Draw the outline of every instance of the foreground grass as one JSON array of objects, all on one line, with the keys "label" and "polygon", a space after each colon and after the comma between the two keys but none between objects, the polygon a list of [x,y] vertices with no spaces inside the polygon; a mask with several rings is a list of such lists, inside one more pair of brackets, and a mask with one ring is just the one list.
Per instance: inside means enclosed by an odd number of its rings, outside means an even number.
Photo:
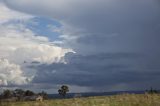
[{"label": "foreground grass", "polygon": [[53,100],[49,100],[41,102],[11,102],[6,103],[4,102],[0,103],[0,106],[160,106],[160,95],[156,94],[149,95],[149,94],[138,95],[132,94],[126,94],[122,95],[108,96],[98,97],[80,98],[69,99]]}]

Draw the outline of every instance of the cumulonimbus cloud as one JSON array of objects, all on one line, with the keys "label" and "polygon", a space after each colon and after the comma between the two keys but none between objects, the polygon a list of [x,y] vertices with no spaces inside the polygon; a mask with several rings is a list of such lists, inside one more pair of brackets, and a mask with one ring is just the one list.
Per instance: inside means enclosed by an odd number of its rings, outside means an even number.
[{"label": "cumulonimbus cloud", "polygon": [[[45,77],[44,74],[50,75],[54,75],[58,74],[63,76],[65,72],[70,75],[69,79],[67,75],[68,82],[65,83],[82,85],[93,84],[92,80],[95,79],[95,82],[103,82],[100,86],[107,84],[110,86],[117,82],[117,85],[125,83],[126,87],[128,83],[135,82],[139,82],[143,83],[148,81],[144,88],[148,85],[151,86],[150,79],[154,78],[155,74],[159,75],[159,56],[160,50],[158,46],[160,37],[159,38],[160,30],[159,32],[160,24],[160,8],[158,0],[141,0],[137,1],[125,0],[84,0],[45,0],[40,2],[37,0],[5,0],[6,5],[10,8],[23,12],[32,14],[40,16],[44,16],[56,19],[63,26],[58,30],[61,33],[60,38],[62,39],[61,44],[68,47],[72,48],[77,54],[77,60],[70,58],[68,62],[74,61],[73,63],[63,64],[64,63],[57,64],[55,63],[51,65],[44,65],[47,70],[46,72],[40,71],[36,74],[43,77],[43,81],[37,76],[35,79],[40,82],[47,81],[50,82],[54,80],[54,78],[50,81],[49,77]],[[114,58],[107,60],[107,53],[115,54],[116,53],[127,53],[138,54],[135,58],[123,57],[123,55],[120,59],[122,64],[121,63],[115,74],[110,68],[107,68],[108,62],[113,62],[113,66],[118,62],[113,59]],[[98,73],[98,77],[93,75],[91,80],[87,78],[83,80],[84,84],[76,80],[72,82],[75,77],[76,72],[82,73],[82,76],[77,75],[76,77],[80,77],[83,78],[89,74],[93,73],[92,70]],[[56,81],[61,81],[57,84],[62,84],[61,79],[60,79],[55,76]],[[107,77],[104,75],[115,75],[117,78],[111,77]],[[84,62],[88,70],[81,67]],[[99,55],[103,55],[103,59],[99,60]],[[110,80],[115,80],[110,83],[104,83]],[[96,68],[92,68],[96,63],[98,64]],[[142,87],[140,83],[136,85],[140,88]],[[77,70],[69,72],[67,68],[71,70]],[[121,75],[122,70],[126,71]],[[127,70],[122,66],[127,66]],[[53,73],[53,68],[57,73]],[[153,77],[149,77],[152,72]],[[156,85],[157,83],[158,79],[155,79]],[[104,72],[98,72],[102,70],[102,67]],[[137,57],[141,54],[141,58]],[[130,74],[134,73],[134,77]],[[130,72],[131,69],[135,72]],[[82,57],[88,58],[87,60]],[[96,62],[98,57],[98,63]],[[92,59],[92,62],[88,61]]]},{"label": "cumulonimbus cloud", "polygon": [[0,53],[1,65],[1,70],[0,81],[2,85],[21,85],[29,83],[34,76],[35,74],[35,70],[31,70],[27,69],[27,65],[35,63],[44,64],[49,64],[55,62],[65,62],[63,58],[65,54],[65,53],[73,51],[70,49],[68,49],[57,46],[50,42],[48,38],[43,36],[38,35],[28,28],[27,29],[26,23],[31,21],[31,20],[34,16],[12,10],[7,7],[2,3],[0,3],[0,21],[1,19],[0,26],[0,34],[1,32],[0,39],[0,47],[1,55]]}]

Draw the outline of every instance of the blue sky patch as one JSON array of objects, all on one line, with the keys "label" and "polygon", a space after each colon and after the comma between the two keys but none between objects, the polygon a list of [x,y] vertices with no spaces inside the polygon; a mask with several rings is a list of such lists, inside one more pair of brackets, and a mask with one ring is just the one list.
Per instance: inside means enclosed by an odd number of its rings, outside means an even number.
[{"label": "blue sky patch", "polygon": [[50,41],[53,41],[58,39],[59,35],[59,33],[58,32],[54,32],[47,26],[49,25],[53,25],[57,27],[61,27],[61,24],[58,22],[52,19],[51,19],[44,17],[35,17],[35,19],[34,17],[30,23],[27,23],[27,28],[28,28],[34,32],[38,35],[40,36],[44,36],[48,37]]}]

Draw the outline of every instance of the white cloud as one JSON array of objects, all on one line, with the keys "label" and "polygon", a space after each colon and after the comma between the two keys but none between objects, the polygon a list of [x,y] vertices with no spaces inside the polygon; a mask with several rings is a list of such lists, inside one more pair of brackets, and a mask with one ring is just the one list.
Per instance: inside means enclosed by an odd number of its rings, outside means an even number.
[{"label": "white cloud", "polygon": [[33,45],[27,46],[22,46],[18,48],[14,51],[13,51],[9,57],[9,59],[10,59],[15,62],[21,64],[19,63],[23,63],[24,61],[32,63],[31,62],[37,61],[35,62],[46,63],[54,63],[65,62],[65,59],[64,61],[63,57],[67,52],[71,52],[71,50],[69,49],[64,49],[60,47],[57,47],[52,45],[52,46],[46,44],[42,44],[36,45],[37,44]]},{"label": "white cloud", "polygon": [[[30,30],[20,23],[21,24],[12,24],[0,25],[0,34],[1,32],[0,39],[0,49],[1,53],[0,58],[8,59],[4,61],[7,63],[8,61],[14,64],[19,70],[23,72],[26,77],[32,79],[34,76],[36,72],[36,70],[29,69],[27,66],[29,65],[33,65],[32,62],[39,62],[40,64],[44,64],[44,63],[48,64],[53,63],[57,63],[61,62],[64,63],[65,61],[63,58],[65,54],[72,51],[71,49],[67,49],[59,47],[49,42],[48,38],[40,36],[36,36],[35,33]],[[2,78],[0,82],[5,85],[14,84],[24,84],[21,82],[17,82],[17,77],[12,78],[13,77],[9,74],[8,74],[5,73],[10,65],[6,65],[6,69],[5,67],[1,72],[6,74],[2,74],[1,77]],[[17,72],[14,68],[11,72],[17,74]],[[5,79],[10,75],[10,76],[12,79]],[[21,74],[18,74],[18,76],[21,76]],[[12,81],[10,80],[15,79]],[[19,69],[21,68],[22,70]]]},{"label": "white cloud", "polygon": [[23,73],[23,72],[20,68],[20,66],[9,62],[7,59],[0,59],[0,85],[5,85],[3,86],[12,85],[22,85],[27,84],[30,79],[24,76]]},{"label": "white cloud", "polygon": [[[29,83],[34,76],[36,72],[36,70],[30,69],[28,67],[29,65],[33,65],[33,61],[42,64],[46,63],[46,64],[62,62],[64,63],[65,62],[63,58],[65,54],[65,53],[73,51],[70,49],[66,49],[55,45],[51,42],[49,40],[47,37],[41,36],[38,35],[28,28],[26,27],[26,23],[31,21],[30,19],[34,18],[33,17],[33,16],[18,12],[15,11],[8,8],[2,3],[0,3],[0,52],[1,50],[0,57],[0,84],[3,85],[21,85]],[[31,80],[29,81],[27,83],[27,80]]]},{"label": "white cloud", "polygon": [[44,63],[60,62],[62,60],[61,57],[62,57],[68,52],[72,50],[68,49],[64,49],[60,47],[56,46],[52,44],[48,41],[48,38],[40,36],[35,36],[35,34],[30,30],[26,28],[22,25],[8,25],[4,26],[0,26],[0,34],[1,32],[0,40],[1,38],[0,47],[1,52],[2,50],[1,57],[9,58],[8,59],[19,64],[24,62],[25,61],[30,61],[28,62],[36,61]]}]

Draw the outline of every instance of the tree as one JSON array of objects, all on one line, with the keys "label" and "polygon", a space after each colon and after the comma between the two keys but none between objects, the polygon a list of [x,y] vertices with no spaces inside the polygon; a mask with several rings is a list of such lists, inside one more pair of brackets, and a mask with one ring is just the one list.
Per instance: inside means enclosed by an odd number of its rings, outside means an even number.
[{"label": "tree", "polygon": [[152,86],[149,91],[147,89],[146,92],[150,94],[154,94],[158,93],[158,91],[153,89]]},{"label": "tree", "polygon": [[58,92],[61,96],[65,97],[67,92],[69,92],[69,87],[65,85],[62,85],[60,89],[59,88]]},{"label": "tree", "polygon": [[18,89],[14,90],[15,97],[16,96],[24,96],[25,95],[25,91],[21,89]]},{"label": "tree", "polygon": [[18,98],[18,100],[20,100],[24,97],[25,93],[25,91],[21,89],[18,89],[14,90],[14,96]]},{"label": "tree", "polygon": [[25,92],[25,96],[31,96],[35,95],[33,91],[27,90]]},{"label": "tree", "polygon": [[5,98],[11,98],[9,97],[13,96],[13,92],[12,91],[7,89],[8,90],[4,90],[2,95],[4,99]]}]

